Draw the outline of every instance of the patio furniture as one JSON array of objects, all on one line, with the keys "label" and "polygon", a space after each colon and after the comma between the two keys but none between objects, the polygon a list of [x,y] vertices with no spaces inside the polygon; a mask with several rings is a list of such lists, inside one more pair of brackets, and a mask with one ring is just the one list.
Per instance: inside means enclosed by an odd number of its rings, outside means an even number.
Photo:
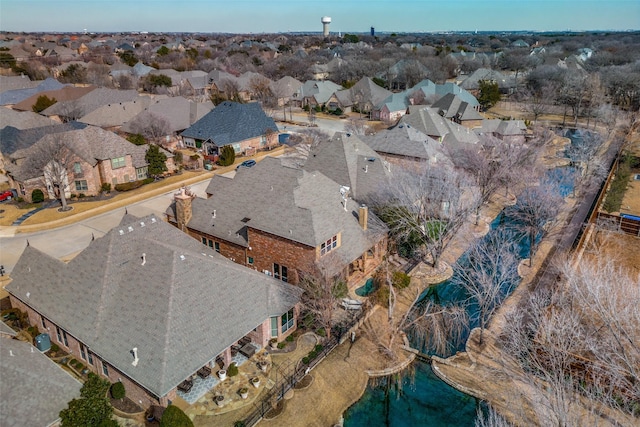
[{"label": "patio furniture", "polygon": [[198,376],[203,379],[207,378],[211,373],[211,368],[207,366],[204,366],[198,370],[197,373]]},{"label": "patio furniture", "polygon": [[250,358],[254,355],[256,351],[256,347],[253,344],[249,343],[245,345],[239,350],[240,353],[248,358]]},{"label": "patio furniture", "polygon": [[243,347],[251,342],[251,338],[250,338],[246,336],[238,340],[238,345],[239,347]]},{"label": "patio furniture", "polygon": [[240,349],[240,347],[236,345],[232,345],[231,348],[231,355],[232,357],[236,356],[238,352]]},{"label": "patio furniture", "polygon": [[177,386],[178,390],[184,393],[188,393],[191,389],[193,386],[193,382],[190,380],[186,380],[184,381]]}]

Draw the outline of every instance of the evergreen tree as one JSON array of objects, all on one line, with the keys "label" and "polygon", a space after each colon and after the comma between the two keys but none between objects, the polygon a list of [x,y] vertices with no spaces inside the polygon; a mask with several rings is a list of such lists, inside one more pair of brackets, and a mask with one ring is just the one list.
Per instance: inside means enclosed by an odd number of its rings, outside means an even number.
[{"label": "evergreen tree", "polygon": [[36,102],[32,107],[33,112],[38,113],[45,110],[46,109],[57,102],[57,101],[54,97],[50,98],[45,95],[42,95],[37,98]]},{"label": "evergreen tree", "polygon": [[61,423],[62,427],[114,427],[118,425],[112,418],[113,409],[106,395],[110,385],[108,381],[101,378],[94,373],[90,373],[88,379],[82,387],[80,393],[80,398],[74,399],[68,404],[68,408],[64,409],[60,412]]},{"label": "evergreen tree", "polygon": [[151,177],[161,175],[165,171],[167,171],[166,162],[167,158],[165,154],[160,151],[158,145],[151,144],[147,150],[145,158],[148,164],[148,173]]},{"label": "evergreen tree", "polygon": [[227,166],[232,165],[235,161],[235,152],[232,146],[230,145],[227,145],[223,146],[220,152],[220,156],[218,162],[221,166]]},{"label": "evergreen tree", "polygon": [[484,80],[479,80],[479,94],[478,101],[484,110],[488,109],[495,105],[499,100],[500,102],[501,95],[499,91],[499,87],[497,82],[495,82]]}]

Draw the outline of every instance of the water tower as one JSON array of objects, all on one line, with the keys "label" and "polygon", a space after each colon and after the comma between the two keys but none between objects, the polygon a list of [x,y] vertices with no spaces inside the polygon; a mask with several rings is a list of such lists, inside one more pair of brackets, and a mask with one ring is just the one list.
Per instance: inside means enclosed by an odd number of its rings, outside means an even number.
[{"label": "water tower", "polygon": [[324,37],[328,37],[329,35],[329,25],[331,22],[331,17],[327,16],[323,16],[321,19],[321,21],[323,25],[323,35]]}]

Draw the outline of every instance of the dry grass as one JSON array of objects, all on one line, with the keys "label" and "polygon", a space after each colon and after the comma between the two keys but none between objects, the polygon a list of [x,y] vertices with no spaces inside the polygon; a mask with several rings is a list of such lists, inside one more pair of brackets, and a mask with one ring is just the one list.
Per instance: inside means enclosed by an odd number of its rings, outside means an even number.
[{"label": "dry grass", "polygon": [[169,191],[169,187],[186,180],[206,175],[208,172],[198,171],[196,172],[184,172],[180,175],[176,175],[157,182],[149,184],[134,190],[115,194],[113,197],[97,201],[92,201],[90,197],[83,201],[79,201],[69,204],[74,209],[64,212],[58,212],[58,206],[42,210],[26,220],[22,225],[31,225],[42,224],[69,218],[73,220],[75,216],[84,212],[94,209],[108,206],[127,199],[140,197],[143,198],[149,197],[148,193],[159,191]]},{"label": "dry grass", "polygon": [[24,208],[20,208],[15,204],[11,202],[5,202],[0,205],[0,210],[4,211],[0,213],[0,226],[10,226],[18,218],[33,209],[32,207]]}]

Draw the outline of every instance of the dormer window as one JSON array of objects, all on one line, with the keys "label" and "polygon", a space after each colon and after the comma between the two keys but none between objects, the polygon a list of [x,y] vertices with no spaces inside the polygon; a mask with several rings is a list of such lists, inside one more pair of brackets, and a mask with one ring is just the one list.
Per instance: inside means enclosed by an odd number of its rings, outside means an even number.
[{"label": "dormer window", "polygon": [[334,236],[321,244],[321,256],[326,254],[337,247],[337,235],[334,235]]}]

